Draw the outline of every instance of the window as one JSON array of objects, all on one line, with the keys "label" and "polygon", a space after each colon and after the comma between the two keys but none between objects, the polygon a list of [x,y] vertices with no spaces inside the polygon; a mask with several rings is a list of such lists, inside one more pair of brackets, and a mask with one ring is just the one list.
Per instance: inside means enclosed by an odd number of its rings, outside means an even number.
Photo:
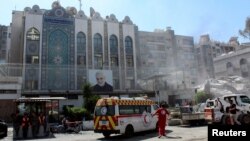
[{"label": "window", "polygon": [[97,34],[94,35],[94,48],[95,52],[100,53],[102,53],[102,39],[101,35],[97,33]]},{"label": "window", "polygon": [[250,104],[250,99],[246,96],[240,96],[240,98],[242,102],[242,103],[246,103]]},{"label": "window", "polygon": [[77,51],[80,52],[86,52],[86,37],[84,33],[80,32],[77,34]]},{"label": "window", "polygon": [[95,66],[96,67],[98,68],[99,66],[99,68],[103,66],[103,62],[102,55],[98,54],[96,54],[94,58],[94,62]]},{"label": "window", "polygon": [[125,47],[128,48],[132,48],[133,47],[132,42],[132,41],[131,37],[127,36],[125,39]]},{"label": "window", "polygon": [[1,34],[5,37],[7,37],[7,32],[5,31]]},{"label": "window", "polygon": [[78,95],[70,94],[68,94],[67,97],[69,99],[78,99]]},{"label": "window", "polygon": [[16,94],[17,92],[17,90],[0,90],[0,94]]},{"label": "window", "polygon": [[134,63],[133,65],[133,56],[126,56],[127,67],[133,67]]},{"label": "window", "polygon": [[27,33],[27,37],[26,35],[27,40],[39,40],[40,38],[40,34],[38,30],[34,28],[31,28]]},{"label": "window", "polygon": [[117,37],[115,35],[111,35],[110,38],[110,48],[111,54],[114,53],[118,53],[118,44]]},{"label": "window", "polygon": [[111,57],[111,66],[118,66],[118,57]]},{"label": "window", "polygon": [[143,114],[144,111],[148,113],[151,113],[151,106],[149,105],[142,105],[138,107],[140,108],[140,109],[139,113],[142,114]]},{"label": "window", "polygon": [[240,61],[240,65],[241,73],[242,77],[248,77],[249,73],[248,75],[249,72],[248,67],[248,63],[246,59],[241,59]]},{"label": "window", "polygon": [[39,57],[38,56],[26,55],[26,63],[29,64],[38,64],[39,62]]},{"label": "window", "polygon": [[27,80],[25,84],[26,85],[25,88],[28,89],[33,90],[38,89],[38,81],[36,80]]},{"label": "window", "polygon": [[228,75],[231,76],[229,75],[233,75],[234,71],[233,64],[230,62],[229,61],[226,65]]},{"label": "window", "polygon": [[121,115],[134,114],[134,106],[130,105],[120,105],[119,108],[119,114]]},{"label": "window", "polygon": [[125,115],[129,114],[127,115],[134,114],[143,114],[143,112],[146,112],[151,113],[151,106],[149,105],[120,105],[119,108],[119,114],[121,115]]},{"label": "window", "polygon": [[77,58],[77,65],[86,65],[86,61],[85,56],[81,55],[78,55]]}]

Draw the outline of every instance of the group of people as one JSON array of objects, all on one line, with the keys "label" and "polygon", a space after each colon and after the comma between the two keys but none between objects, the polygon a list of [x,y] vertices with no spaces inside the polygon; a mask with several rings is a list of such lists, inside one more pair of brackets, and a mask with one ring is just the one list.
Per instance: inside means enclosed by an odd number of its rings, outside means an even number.
[{"label": "group of people", "polygon": [[[20,111],[16,111],[16,114],[12,114],[13,124],[13,126],[15,133],[16,138],[20,138],[20,134],[22,134],[22,138],[27,138],[28,136],[28,132],[30,127],[32,132],[32,137],[37,137],[39,133],[40,130],[43,130],[43,135],[46,131],[47,125],[47,120],[44,114],[41,112],[38,114],[35,113],[37,112],[31,112],[31,114],[26,113],[26,112],[22,115],[18,112]],[[22,130],[22,133],[18,133],[21,132]]]},{"label": "group of people", "polygon": [[[236,105],[233,101],[232,99],[227,99],[230,105],[225,109],[227,109],[226,111],[229,115],[230,120],[230,124],[233,125],[238,124],[236,125],[240,125],[242,124],[238,121],[237,116],[237,110]],[[219,109],[220,111],[220,112],[224,113],[224,110],[221,102],[219,98],[215,100],[215,107]]]}]

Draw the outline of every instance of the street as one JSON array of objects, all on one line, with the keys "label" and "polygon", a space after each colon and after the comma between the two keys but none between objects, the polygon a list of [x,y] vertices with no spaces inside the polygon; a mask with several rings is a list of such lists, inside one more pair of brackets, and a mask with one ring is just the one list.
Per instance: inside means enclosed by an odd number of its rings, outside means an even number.
[{"label": "street", "polygon": [[[132,137],[128,139],[121,135],[112,135],[109,139],[105,139],[102,134],[96,133],[90,130],[88,131],[81,131],[81,132],[77,134],[73,133],[60,134],[56,134],[50,135],[52,136],[48,138],[36,139],[27,139],[30,141],[35,141],[39,140],[44,141],[94,141],[98,140],[102,141],[109,140],[123,140],[132,141],[137,140],[144,141],[163,140],[184,141],[207,141],[207,126],[192,126],[194,127],[186,126],[168,126],[167,128],[166,126],[167,137],[161,137],[160,139],[156,136],[158,136],[157,132],[152,132],[152,131],[137,133]],[[8,137],[2,139],[2,140],[7,141],[13,140],[13,129],[14,128],[10,127],[8,133]]]}]

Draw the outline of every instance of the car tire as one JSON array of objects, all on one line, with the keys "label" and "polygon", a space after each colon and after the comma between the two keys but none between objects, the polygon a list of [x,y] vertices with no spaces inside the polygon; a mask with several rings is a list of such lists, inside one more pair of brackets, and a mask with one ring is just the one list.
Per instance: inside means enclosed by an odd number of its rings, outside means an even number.
[{"label": "car tire", "polygon": [[125,130],[125,135],[127,138],[132,137],[134,133],[134,129],[132,125],[128,125]]},{"label": "car tire", "polygon": [[107,132],[103,132],[103,136],[106,138],[110,138],[111,133]]}]

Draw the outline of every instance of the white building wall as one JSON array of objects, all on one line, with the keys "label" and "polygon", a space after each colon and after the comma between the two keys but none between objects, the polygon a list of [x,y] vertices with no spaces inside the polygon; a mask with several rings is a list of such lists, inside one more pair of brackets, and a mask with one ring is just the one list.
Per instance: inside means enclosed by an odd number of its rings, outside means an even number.
[{"label": "white building wall", "polygon": [[[116,35],[118,39],[119,35],[119,24],[117,23],[108,22],[107,24],[108,30],[108,36],[111,37],[109,36],[113,34]],[[118,41],[119,43],[119,40]]]},{"label": "white building wall", "polygon": [[12,99],[16,99],[21,97],[22,80],[22,78],[20,77],[2,77],[0,83],[0,90],[16,90],[16,93],[8,93],[0,94],[0,100]]},{"label": "white building wall", "polygon": [[[41,84],[41,64],[42,58],[41,60],[42,56],[42,37],[43,21],[43,15],[38,15],[34,14],[26,13],[25,24],[24,41],[24,48],[23,52],[24,52],[23,56],[23,60],[25,60],[26,54],[26,36],[27,32],[29,29],[34,27],[35,28],[39,31],[40,35],[39,52],[39,74],[38,89],[42,89],[40,88]],[[24,72],[25,72],[24,69],[25,71],[25,66],[24,64],[23,71]],[[25,78],[24,73],[23,74],[23,78]],[[25,64],[25,61],[22,62]]]},{"label": "white building wall", "polygon": [[250,64],[250,48],[246,48],[248,49],[239,50],[231,54],[223,55],[225,56],[220,56],[216,58],[213,60],[214,62],[215,73],[216,77],[225,76],[227,75],[227,71],[226,64],[229,62],[231,62],[233,66],[234,70],[234,75],[242,76],[241,75],[240,64],[240,60],[244,58],[245,59],[247,60],[248,64]]},{"label": "white building wall", "polygon": [[92,37],[94,40],[94,36],[97,32],[98,33],[102,36],[102,40],[104,40],[104,22],[102,21],[92,21]]}]

